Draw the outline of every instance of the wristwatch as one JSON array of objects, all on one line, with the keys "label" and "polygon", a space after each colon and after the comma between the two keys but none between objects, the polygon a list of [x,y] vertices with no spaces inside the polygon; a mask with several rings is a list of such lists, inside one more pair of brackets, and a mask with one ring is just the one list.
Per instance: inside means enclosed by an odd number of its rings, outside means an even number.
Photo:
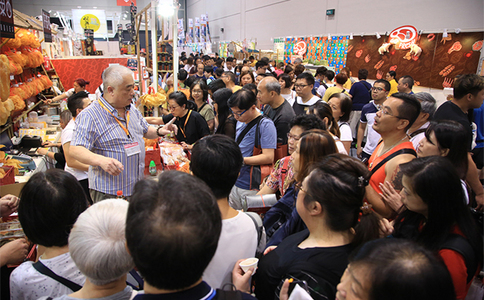
[{"label": "wristwatch", "polygon": [[160,137],[165,136],[161,134],[160,135],[159,129],[164,127],[162,126],[164,125],[162,125],[158,126],[158,128],[156,130],[157,135]]}]

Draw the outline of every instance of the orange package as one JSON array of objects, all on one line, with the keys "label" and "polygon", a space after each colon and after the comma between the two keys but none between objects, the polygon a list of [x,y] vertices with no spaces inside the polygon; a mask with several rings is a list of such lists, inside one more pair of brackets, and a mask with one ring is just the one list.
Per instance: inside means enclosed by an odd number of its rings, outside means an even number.
[{"label": "orange package", "polygon": [[10,65],[7,56],[2,54],[1,56],[0,54],[0,98],[2,102],[7,101],[8,97],[10,93]]}]

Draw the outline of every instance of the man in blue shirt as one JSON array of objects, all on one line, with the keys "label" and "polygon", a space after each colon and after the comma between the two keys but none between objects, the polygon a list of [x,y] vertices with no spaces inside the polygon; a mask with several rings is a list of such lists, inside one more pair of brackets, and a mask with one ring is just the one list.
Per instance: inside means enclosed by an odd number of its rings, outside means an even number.
[{"label": "man in blue shirt", "polygon": [[366,81],[368,74],[368,69],[360,69],[358,72],[358,79],[359,81],[353,84],[349,92],[352,98],[352,112],[350,116],[349,124],[353,133],[353,138],[356,137],[356,133],[358,128],[358,122],[361,117],[361,113],[363,106],[369,103],[371,99],[371,84]]},{"label": "man in blue shirt", "polygon": [[[246,195],[255,195],[259,189],[261,178],[255,181],[253,175],[251,179],[251,169],[255,169],[261,165],[272,164],[274,159],[274,153],[277,146],[277,132],[274,124],[272,120],[261,115],[256,106],[257,100],[255,95],[251,90],[242,89],[233,94],[228,103],[232,111],[234,116],[238,122],[236,132],[236,140],[239,145],[244,159],[244,163],[234,187],[229,197],[229,204],[235,209],[243,209],[242,200]],[[262,152],[257,155],[253,155],[255,146],[261,148]]]},{"label": "man in blue shirt", "polygon": [[[122,65],[114,65],[107,68],[103,73],[104,94],[99,100],[94,102],[80,113],[76,118],[76,127],[70,149],[70,153],[72,157],[82,163],[89,165],[88,178],[91,198],[95,202],[109,198],[115,198],[118,190],[122,191],[124,196],[130,196],[135,183],[144,176],[144,165],[145,147],[143,137],[153,139],[166,134],[171,131],[158,127],[150,126],[132,103],[132,99],[134,95],[134,83],[132,71]],[[170,130],[176,130],[174,125],[170,125]]]}]

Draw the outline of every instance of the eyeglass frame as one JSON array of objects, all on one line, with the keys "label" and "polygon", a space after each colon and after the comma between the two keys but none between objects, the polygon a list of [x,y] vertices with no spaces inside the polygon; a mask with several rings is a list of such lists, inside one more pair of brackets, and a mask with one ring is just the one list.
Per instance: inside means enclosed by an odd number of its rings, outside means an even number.
[{"label": "eyeglass frame", "polygon": [[296,190],[301,191],[302,191],[307,195],[311,196],[307,191],[302,188],[302,183],[295,183],[294,187],[295,187]]},{"label": "eyeglass frame", "polygon": [[387,116],[391,116],[399,119],[408,120],[407,118],[402,117],[394,115],[386,110],[383,109],[385,108],[381,105],[377,105],[378,112],[379,111],[381,111],[383,115]]},{"label": "eyeglass frame", "polygon": [[240,113],[238,113],[232,112],[234,111],[230,108],[231,113],[235,116],[234,117],[236,116],[240,118],[243,114],[249,110],[250,109],[246,109]]},{"label": "eyeglass frame", "polygon": [[371,89],[372,91],[376,91],[381,92],[381,91],[385,92],[388,91],[384,89],[379,87],[372,87]]},{"label": "eyeglass frame", "polygon": [[301,88],[302,89],[310,85],[308,84],[303,85],[305,84],[295,84],[294,86],[295,90],[297,88]]},{"label": "eyeglass frame", "polygon": [[291,135],[289,131],[287,134],[287,136],[288,140],[292,138],[293,139],[297,142],[297,140],[298,142],[301,138],[300,134],[299,136],[295,135]]}]

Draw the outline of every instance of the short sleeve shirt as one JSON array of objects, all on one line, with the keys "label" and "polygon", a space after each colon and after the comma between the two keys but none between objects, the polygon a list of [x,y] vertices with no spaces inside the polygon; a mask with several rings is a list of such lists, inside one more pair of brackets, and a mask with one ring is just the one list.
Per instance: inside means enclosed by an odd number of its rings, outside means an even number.
[{"label": "short sleeve shirt", "polygon": [[[259,128],[260,132],[259,137],[260,141],[259,143],[262,149],[276,149],[277,145],[277,133],[276,128],[272,120],[265,118],[261,118]],[[257,125],[255,125],[248,131],[240,143],[239,146],[242,153],[243,157],[250,157],[253,155],[253,151],[255,143],[255,136]],[[241,189],[250,190],[250,166],[244,165],[241,170],[238,178],[235,185]],[[243,124],[236,129],[236,139],[240,135],[247,125],[248,124],[242,123]]]},{"label": "short sleeve shirt", "polygon": [[462,124],[465,130],[467,136],[468,146],[468,150],[471,151],[472,135],[472,127],[470,119],[468,114],[464,113],[458,106],[450,101],[446,101],[438,108],[433,117],[434,120],[452,120]]},{"label": "short sleeve shirt", "polygon": [[289,124],[291,120],[295,115],[294,111],[290,104],[284,99],[284,103],[275,109],[268,105],[266,107],[264,110],[264,115],[268,117],[273,121],[277,131],[277,143],[281,143],[283,145],[287,145],[287,134],[290,130]]},{"label": "short sleeve shirt", "polygon": [[367,154],[371,155],[376,147],[381,136],[374,130],[372,126],[373,126],[375,117],[378,110],[376,106],[372,100],[370,103],[363,106],[361,116],[360,123],[367,123],[367,141],[363,150]]},{"label": "short sleeve shirt", "polygon": [[[102,97],[95,101],[80,113],[76,118],[76,127],[71,144],[73,146],[82,146],[96,154],[116,159],[123,164],[124,170],[117,176],[113,176],[106,172],[99,166],[91,166],[88,173],[89,177],[89,188],[107,194],[115,195],[118,190],[121,190],[125,196],[131,196],[134,185],[138,180],[144,178],[144,160],[145,156],[143,135],[148,131],[149,125],[135,106],[132,104],[126,107],[126,116],[129,112],[129,123],[126,118],[121,118],[116,110]],[[129,156],[124,146],[132,145],[137,142],[140,152]],[[129,137],[118,122],[118,121],[129,130]]]}]

